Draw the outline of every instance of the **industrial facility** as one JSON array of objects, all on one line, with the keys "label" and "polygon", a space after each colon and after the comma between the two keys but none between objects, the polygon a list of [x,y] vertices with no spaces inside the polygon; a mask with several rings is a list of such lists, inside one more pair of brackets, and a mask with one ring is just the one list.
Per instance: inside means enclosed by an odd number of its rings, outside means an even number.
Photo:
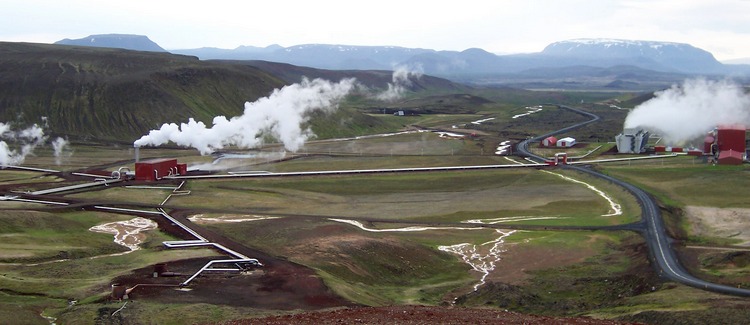
[{"label": "industrial facility", "polygon": [[617,135],[615,139],[617,145],[617,149],[619,153],[642,153],[646,151],[646,145],[650,136],[649,132],[639,128],[625,128],[622,134]]},{"label": "industrial facility", "polygon": [[567,148],[572,147],[576,145],[576,140],[571,137],[566,137],[559,139],[553,136],[551,136],[542,140],[540,144],[541,147],[560,147]]},{"label": "industrial facility", "polygon": [[[710,144],[709,148],[716,149],[706,153],[713,153],[718,163],[724,165],[737,165],[742,164],[746,157],[746,128],[743,126],[732,125],[730,126],[720,126],[715,132],[715,142]],[[708,135],[706,140],[710,140]],[[706,147],[705,142],[703,147]]]},{"label": "industrial facility", "polygon": [[135,179],[145,181],[156,181],[166,176],[187,175],[187,164],[178,164],[176,159],[153,159],[135,163]]},{"label": "industrial facility", "polygon": [[[666,152],[675,153],[682,153],[693,156],[707,156],[712,161],[722,165],[738,165],[743,163],[746,159],[746,127],[738,125],[723,125],[709,132],[704,138],[702,148],[689,149],[680,147],[672,147],[664,145],[658,145],[653,147],[653,152],[658,153]],[[649,136],[649,132],[638,128],[628,128],[616,137],[617,149],[619,153],[643,153],[647,151],[647,144]]]}]

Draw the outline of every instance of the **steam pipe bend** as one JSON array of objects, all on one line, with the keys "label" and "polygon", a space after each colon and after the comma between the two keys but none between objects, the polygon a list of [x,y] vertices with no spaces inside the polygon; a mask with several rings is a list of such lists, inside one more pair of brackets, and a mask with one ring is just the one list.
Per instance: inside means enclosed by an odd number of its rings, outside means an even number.
[{"label": "steam pipe bend", "polygon": [[[674,240],[667,235],[662,216],[657,203],[650,195],[643,190],[631,184],[588,168],[571,165],[560,165],[565,169],[575,170],[608,181],[625,189],[635,196],[641,208],[641,218],[646,227],[640,233],[644,236],[652,260],[660,275],[679,283],[700,289],[719,293],[746,297],[750,297],[750,290],[709,282],[698,278],[690,274],[680,263],[671,245]],[[590,120],[539,136],[527,139],[519,143],[516,148],[519,155],[541,162],[545,162],[547,158],[531,153],[528,149],[529,142],[538,141],[544,138],[573,130],[598,121],[600,117],[592,113],[561,105],[556,105],[562,109],[566,109],[592,118]]]}]

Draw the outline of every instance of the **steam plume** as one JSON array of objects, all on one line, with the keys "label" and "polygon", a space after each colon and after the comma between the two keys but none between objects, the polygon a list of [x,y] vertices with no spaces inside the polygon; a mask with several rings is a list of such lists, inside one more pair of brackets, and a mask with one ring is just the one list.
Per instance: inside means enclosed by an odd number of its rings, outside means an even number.
[{"label": "steam plume", "polygon": [[[66,153],[66,148],[70,148],[67,140],[61,137],[58,137],[51,143],[54,151],[55,161],[56,165],[60,165],[62,161],[63,155],[65,155]],[[68,151],[66,156],[70,156],[70,151]]]},{"label": "steam plume", "polygon": [[[47,139],[42,128],[35,124],[28,128],[18,131],[12,131],[10,125],[0,122],[0,165],[19,165],[23,163],[27,155],[31,154],[35,148],[43,143]],[[20,148],[13,150],[5,140],[12,141],[19,144]]]},{"label": "steam plume", "polygon": [[385,91],[376,95],[377,99],[385,101],[392,101],[401,97],[402,97],[407,87],[412,85],[410,78],[412,76],[418,79],[422,76],[422,72],[413,70],[403,66],[395,67],[392,77],[392,83],[388,83],[388,89]]},{"label": "steam plume", "polygon": [[674,85],[669,89],[655,93],[654,98],[639,105],[628,115],[625,121],[625,128],[641,127],[647,130],[661,134],[667,145],[683,145],[697,139],[702,139],[706,132],[719,125],[726,124],[750,126],[750,97],[744,91],[742,87],[728,80],[718,81],[711,81],[703,79],[686,80],[681,86]]},{"label": "steam plume", "polygon": [[337,83],[319,79],[309,80],[304,77],[301,83],[287,86],[276,90],[270,95],[251,103],[246,101],[243,115],[230,118],[218,116],[213,119],[212,126],[208,127],[203,123],[190,118],[187,123],[176,124],[172,123],[163,124],[160,129],[151,131],[134,142],[134,146],[161,145],[171,141],[181,146],[186,146],[195,148],[205,155],[229,145],[234,145],[244,148],[256,147],[264,143],[265,137],[269,136],[281,141],[287,150],[295,152],[310,138],[315,136],[309,128],[302,130],[301,125],[309,119],[309,114],[314,111],[334,109],[340,100],[348,94],[355,86],[355,79],[344,79]]}]

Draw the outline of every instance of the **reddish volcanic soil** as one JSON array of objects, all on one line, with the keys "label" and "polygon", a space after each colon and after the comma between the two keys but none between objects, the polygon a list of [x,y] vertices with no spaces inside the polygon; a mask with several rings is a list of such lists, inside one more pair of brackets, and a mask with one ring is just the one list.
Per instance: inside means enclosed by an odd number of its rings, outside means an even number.
[{"label": "reddish volcanic soil", "polygon": [[229,325],[260,324],[312,324],[316,325],[335,324],[604,324],[608,325],[617,324],[631,324],[619,322],[586,318],[556,318],[523,314],[490,309],[479,309],[451,307],[403,306],[392,306],[390,307],[358,307],[328,311],[312,312],[290,315],[265,317],[240,320],[223,323]]}]

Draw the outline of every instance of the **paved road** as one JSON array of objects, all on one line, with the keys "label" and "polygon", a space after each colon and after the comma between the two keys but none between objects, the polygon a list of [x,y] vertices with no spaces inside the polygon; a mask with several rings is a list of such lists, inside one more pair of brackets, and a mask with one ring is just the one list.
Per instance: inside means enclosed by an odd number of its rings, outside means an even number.
[{"label": "paved road", "polygon": [[[713,283],[699,279],[690,274],[680,263],[674,250],[671,245],[674,240],[667,235],[660,210],[655,200],[646,192],[631,184],[582,166],[566,165],[561,165],[562,168],[579,171],[611,182],[624,188],[635,196],[642,209],[642,227],[641,232],[645,238],[652,259],[660,275],[674,281],[697,288],[720,293],[741,296],[750,297],[750,290]],[[601,120],[597,115],[570,107],[558,105],[558,107],[591,117],[591,120],[577,124],[533,138],[528,139],[518,144],[517,149],[518,154],[541,162],[546,160],[545,158],[534,154],[528,151],[528,143],[537,142],[549,136],[567,132]]]}]

